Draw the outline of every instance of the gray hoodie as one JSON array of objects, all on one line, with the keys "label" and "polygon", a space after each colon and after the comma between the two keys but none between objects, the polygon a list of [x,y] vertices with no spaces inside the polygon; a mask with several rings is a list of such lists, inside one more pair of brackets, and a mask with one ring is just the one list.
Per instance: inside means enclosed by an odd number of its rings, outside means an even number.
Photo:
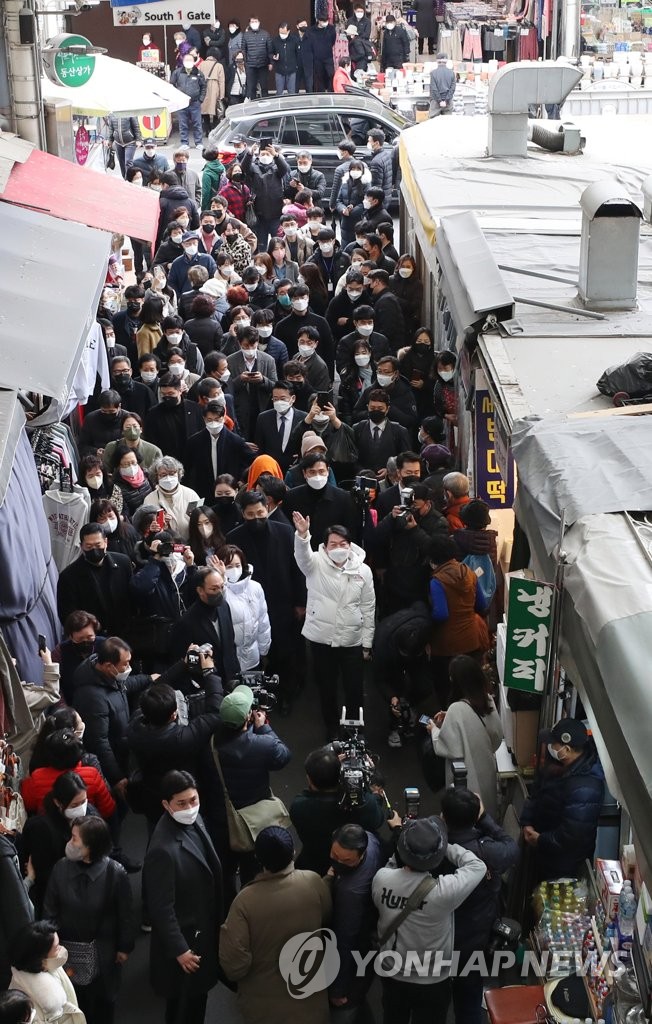
[{"label": "gray hoodie", "polygon": [[[396,951],[401,957],[401,968],[395,975],[396,979],[418,984],[431,984],[444,980],[451,972],[445,961],[452,960],[454,928],[453,913],[486,875],[486,865],[471,852],[456,844],[449,844],[445,856],[457,869],[454,873],[440,876],[434,886],[422,901],[421,906],[410,914],[381,949]],[[372,883],[372,899],[379,913],[378,932],[380,936],[388,929],[404,907],[407,899],[427,874],[397,867],[393,858],[386,867],[379,870]],[[431,951],[429,971],[420,974],[414,962],[406,961],[406,953],[424,962],[424,953]]]}]

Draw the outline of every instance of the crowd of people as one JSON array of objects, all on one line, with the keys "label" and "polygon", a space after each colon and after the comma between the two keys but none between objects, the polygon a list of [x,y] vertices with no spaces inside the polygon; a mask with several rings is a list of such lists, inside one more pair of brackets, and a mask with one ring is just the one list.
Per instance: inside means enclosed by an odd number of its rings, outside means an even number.
[{"label": "crowd of people", "polygon": [[[211,150],[201,177],[190,170],[184,147],[169,170],[150,139],[126,171],[135,185],[160,189],[161,218],[155,252],[143,245],[135,282],[124,287],[119,262],[113,259],[97,313],[111,370],[110,388],[96,387],[77,432],[79,483],[89,494],[89,520],[57,550],[63,564],[56,587],[61,640],[41,655],[55,694],[23,772],[21,791],[28,817],[19,836],[0,826],[0,988],[0,1024],[113,1024],[123,972],[141,926],[150,936],[150,983],[166,1003],[165,1024],[202,1024],[209,992],[219,982],[236,989],[246,1024],[288,1020],[364,1024],[372,1019],[367,1000],[374,969],[356,973],[354,951],[451,952],[454,943],[463,961],[485,945],[500,909],[501,875],[518,861],[519,847],[500,827],[495,755],[503,734],[486,666],[500,571],[488,505],[471,497],[469,479],[456,468],[456,354],[435,349],[431,329],[421,323],[422,291],[415,259],[397,251],[388,206],[393,176],[381,136],[371,132],[369,168],[354,160],[355,148],[344,138],[332,190],[304,152],[293,174],[274,146],[239,146],[227,171]],[[441,759],[443,787],[453,761],[465,761],[469,788],[446,789],[440,818],[405,820],[388,806],[381,777],[371,777],[358,804],[343,800],[340,716],[344,705],[356,717],[373,684],[385,699],[387,744],[395,749],[415,739],[418,705],[427,702],[430,757]],[[604,779],[582,724],[566,721],[550,738],[552,773],[528,806],[524,840],[545,868],[571,875],[593,848]],[[452,999],[458,1024],[480,1022],[483,978],[419,977],[407,963],[398,975],[383,979],[384,1024],[443,1020]],[[271,780],[292,758],[281,725],[305,685],[316,687],[325,742],[305,759],[306,787],[287,807],[272,794]],[[281,975],[278,956],[292,936],[324,927],[335,934],[341,967],[329,987],[298,1002]],[[127,855],[120,840],[127,814],[143,815],[148,830],[143,864]],[[251,53],[252,24],[231,52]],[[127,875],[142,870],[141,898],[136,900]]]}]

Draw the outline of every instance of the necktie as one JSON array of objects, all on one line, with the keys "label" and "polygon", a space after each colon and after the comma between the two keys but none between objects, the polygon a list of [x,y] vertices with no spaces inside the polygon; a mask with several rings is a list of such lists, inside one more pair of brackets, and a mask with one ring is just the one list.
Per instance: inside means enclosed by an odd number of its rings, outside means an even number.
[{"label": "necktie", "polygon": [[284,452],[285,448],[285,432],[287,420],[287,413],[280,415],[279,435],[281,442],[281,447]]},{"label": "necktie", "polygon": [[375,444],[379,444],[380,434],[380,428],[379,426],[375,426],[373,430],[373,440]]},{"label": "necktie", "polygon": [[217,471],[217,447],[218,437],[211,438],[212,451],[211,452],[213,475],[216,480],[218,474]]}]

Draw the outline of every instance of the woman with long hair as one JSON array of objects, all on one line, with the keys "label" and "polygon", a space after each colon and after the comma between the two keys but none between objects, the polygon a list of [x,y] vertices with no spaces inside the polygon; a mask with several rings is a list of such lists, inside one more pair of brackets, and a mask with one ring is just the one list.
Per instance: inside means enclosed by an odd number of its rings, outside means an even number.
[{"label": "woman with long hair", "polygon": [[352,425],[353,421],[353,410],[363,391],[370,387],[375,374],[375,363],[369,342],[364,339],[359,339],[354,343],[349,360],[340,370],[340,387],[338,397],[338,414],[343,422]]},{"label": "woman with long hair", "polygon": [[239,664],[244,673],[258,668],[262,657],[268,654],[271,644],[271,630],[266,600],[262,586],[250,576],[252,571],[242,550],[235,545],[225,545],[218,551],[218,558],[222,560],[226,568],[226,580],[225,597],[231,613]]},{"label": "woman with long hair", "polygon": [[100,523],[107,537],[107,550],[114,553],[125,554],[133,563],[135,547],[139,539],[138,533],[118,510],[112,501],[105,499],[97,499],[92,502],[90,512],[90,521]]},{"label": "woman with long hair", "polygon": [[161,325],[165,315],[165,300],[161,297],[152,295],[143,302],[139,316],[140,326],[136,334],[136,345],[139,356],[153,352],[163,336],[163,331]]},{"label": "woman with long hair", "polygon": [[428,726],[435,754],[446,759],[446,781],[448,786],[452,781],[452,761],[464,761],[467,771],[467,788],[479,795],[486,810],[492,817],[497,818],[497,773],[495,755],[503,740],[502,724],[489,690],[487,678],[479,662],[473,657],[461,655],[451,659],[449,668],[451,688],[451,701],[446,711],[439,712]]},{"label": "woman with long hair", "polygon": [[400,374],[409,381],[415,398],[419,420],[432,415],[434,410],[433,391],[435,374],[434,367],[435,361],[434,342],[432,332],[424,326],[419,326],[413,336],[411,344],[398,352]]},{"label": "woman with long hair", "polygon": [[306,261],[301,268],[301,275],[310,292],[310,308],[312,312],[320,316],[325,317],[330,298],[320,271],[316,265]]},{"label": "woman with long hair", "polygon": [[216,553],[226,542],[220,526],[220,521],[214,509],[204,505],[193,510],[190,515],[189,522],[189,544],[193,553],[195,564],[199,566],[210,565]]}]

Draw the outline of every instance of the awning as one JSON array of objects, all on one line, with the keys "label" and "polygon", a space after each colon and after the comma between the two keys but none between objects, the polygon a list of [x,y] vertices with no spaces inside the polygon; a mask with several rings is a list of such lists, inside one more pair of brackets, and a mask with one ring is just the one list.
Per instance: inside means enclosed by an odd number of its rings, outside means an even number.
[{"label": "awning", "polygon": [[171,112],[188,107],[189,97],[164,80],[128,62],[100,54],[95,56],[95,70],[90,80],[85,84],[76,88],[55,85],[46,78],[41,79],[43,101],[64,100],[72,105],[73,112],[99,116],[111,114],[126,116],[135,115],[166,109]]},{"label": "awning", "polygon": [[[0,310],[0,389],[33,391],[53,397],[65,404],[96,309],[105,278],[106,263],[110,248],[109,234],[0,202]],[[4,480],[6,459],[14,459],[7,440],[0,464],[0,474]]]},{"label": "awning", "polygon": [[[15,163],[2,193],[2,199],[51,216],[111,232],[122,233],[134,238],[153,241],[156,236],[159,212],[158,194],[151,189],[134,187],[119,177],[76,165],[68,161],[34,149],[24,163]],[[79,264],[72,253],[74,270],[69,279],[72,285]],[[0,160],[4,155],[4,137],[0,136]]]}]

